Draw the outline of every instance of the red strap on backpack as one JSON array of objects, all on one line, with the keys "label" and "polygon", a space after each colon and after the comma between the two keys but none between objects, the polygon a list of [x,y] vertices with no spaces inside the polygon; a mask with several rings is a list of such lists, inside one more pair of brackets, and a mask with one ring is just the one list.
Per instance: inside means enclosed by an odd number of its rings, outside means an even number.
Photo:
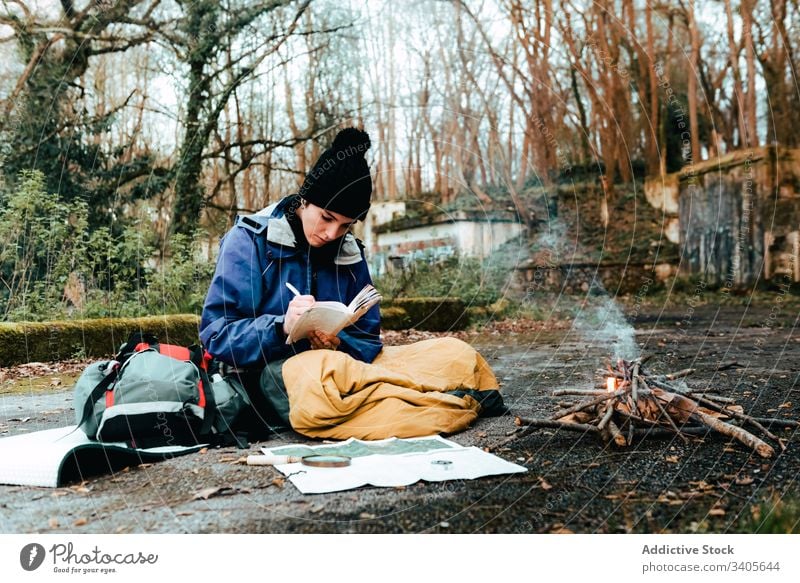
[{"label": "red strap on backpack", "polygon": [[207,374],[210,362],[213,358],[206,350],[200,352],[200,348],[195,346],[191,347],[187,347],[176,345],[158,343],[155,337],[150,336],[139,342],[133,348],[133,352],[141,352],[148,349],[155,348],[161,354],[182,361],[190,361],[194,363],[201,372],[201,378],[198,382],[198,406],[202,408],[206,408],[206,392],[203,379],[207,378]]}]

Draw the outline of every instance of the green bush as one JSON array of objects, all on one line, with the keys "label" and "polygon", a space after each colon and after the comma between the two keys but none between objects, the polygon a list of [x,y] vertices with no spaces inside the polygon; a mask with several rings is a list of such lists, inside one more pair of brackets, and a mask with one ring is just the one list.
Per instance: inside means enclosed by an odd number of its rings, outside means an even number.
[{"label": "green bush", "polygon": [[169,314],[199,312],[215,266],[197,255],[198,243],[183,236],[173,236],[162,250],[147,217],[129,217],[108,227],[90,229],[86,202],[79,200],[67,203],[46,191],[41,173],[33,171],[21,173],[18,189],[0,199],[0,278],[4,285],[0,286],[0,321],[38,321],[54,319],[140,317],[155,313]]},{"label": "green bush", "polygon": [[204,260],[198,260],[196,240],[192,240],[183,235],[177,234],[171,237],[168,247],[172,254],[163,264],[162,268],[149,278],[146,294],[146,303],[149,313],[199,313],[202,309],[215,267],[214,263]]},{"label": "green bush", "polygon": [[437,263],[427,263],[423,261],[416,261],[400,272],[395,271],[376,278],[375,285],[386,299],[390,300],[404,298],[424,297],[457,298],[469,306],[485,306],[495,302],[503,297],[514,270],[499,259],[504,254],[499,254],[490,260],[482,261],[475,258],[467,258],[451,257]]},{"label": "green bush", "polygon": [[39,172],[27,171],[21,174],[19,189],[9,195],[4,196],[0,208],[0,275],[4,284],[0,289],[0,312],[3,318],[28,319],[34,311],[44,306],[51,306],[60,302],[64,284],[73,265],[72,257],[82,255],[85,247],[86,205],[81,203],[69,204],[59,201],[57,196],[45,192],[43,175]]}]

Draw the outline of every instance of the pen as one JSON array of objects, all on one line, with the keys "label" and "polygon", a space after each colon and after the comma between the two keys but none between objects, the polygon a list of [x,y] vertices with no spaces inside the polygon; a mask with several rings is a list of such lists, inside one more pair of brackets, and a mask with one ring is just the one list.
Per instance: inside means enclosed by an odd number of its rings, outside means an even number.
[{"label": "pen", "polygon": [[288,289],[296,296],[298,296],[302,295],[297,288],[292,285],[291,283],[287,282],[285,284]]}]

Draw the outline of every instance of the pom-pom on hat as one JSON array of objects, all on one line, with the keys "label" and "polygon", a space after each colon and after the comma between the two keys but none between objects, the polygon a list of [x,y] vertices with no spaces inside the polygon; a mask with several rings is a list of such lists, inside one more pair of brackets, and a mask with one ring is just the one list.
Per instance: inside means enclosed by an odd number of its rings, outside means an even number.
[{"label": "pom-pom on hat", "polygon": [[307,175],[299,193],[302,198],[313,204],[356,220],[362,220],[369,209],[372,190],[371,173],[364,157],[371,144],[369,136],[365,131],[354,128],[345,128],[337,134],[331,147],[322,153],[312,169]]}]

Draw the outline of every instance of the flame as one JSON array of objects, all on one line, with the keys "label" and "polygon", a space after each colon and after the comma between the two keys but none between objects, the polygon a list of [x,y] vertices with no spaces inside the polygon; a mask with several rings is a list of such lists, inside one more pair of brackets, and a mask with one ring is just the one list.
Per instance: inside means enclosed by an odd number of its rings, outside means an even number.
[{"label": "flame", "polygon": [[613,377],[608,377],[607,379],[606,388],[608,392],[614,392],[616,389],[616,379]]}]

